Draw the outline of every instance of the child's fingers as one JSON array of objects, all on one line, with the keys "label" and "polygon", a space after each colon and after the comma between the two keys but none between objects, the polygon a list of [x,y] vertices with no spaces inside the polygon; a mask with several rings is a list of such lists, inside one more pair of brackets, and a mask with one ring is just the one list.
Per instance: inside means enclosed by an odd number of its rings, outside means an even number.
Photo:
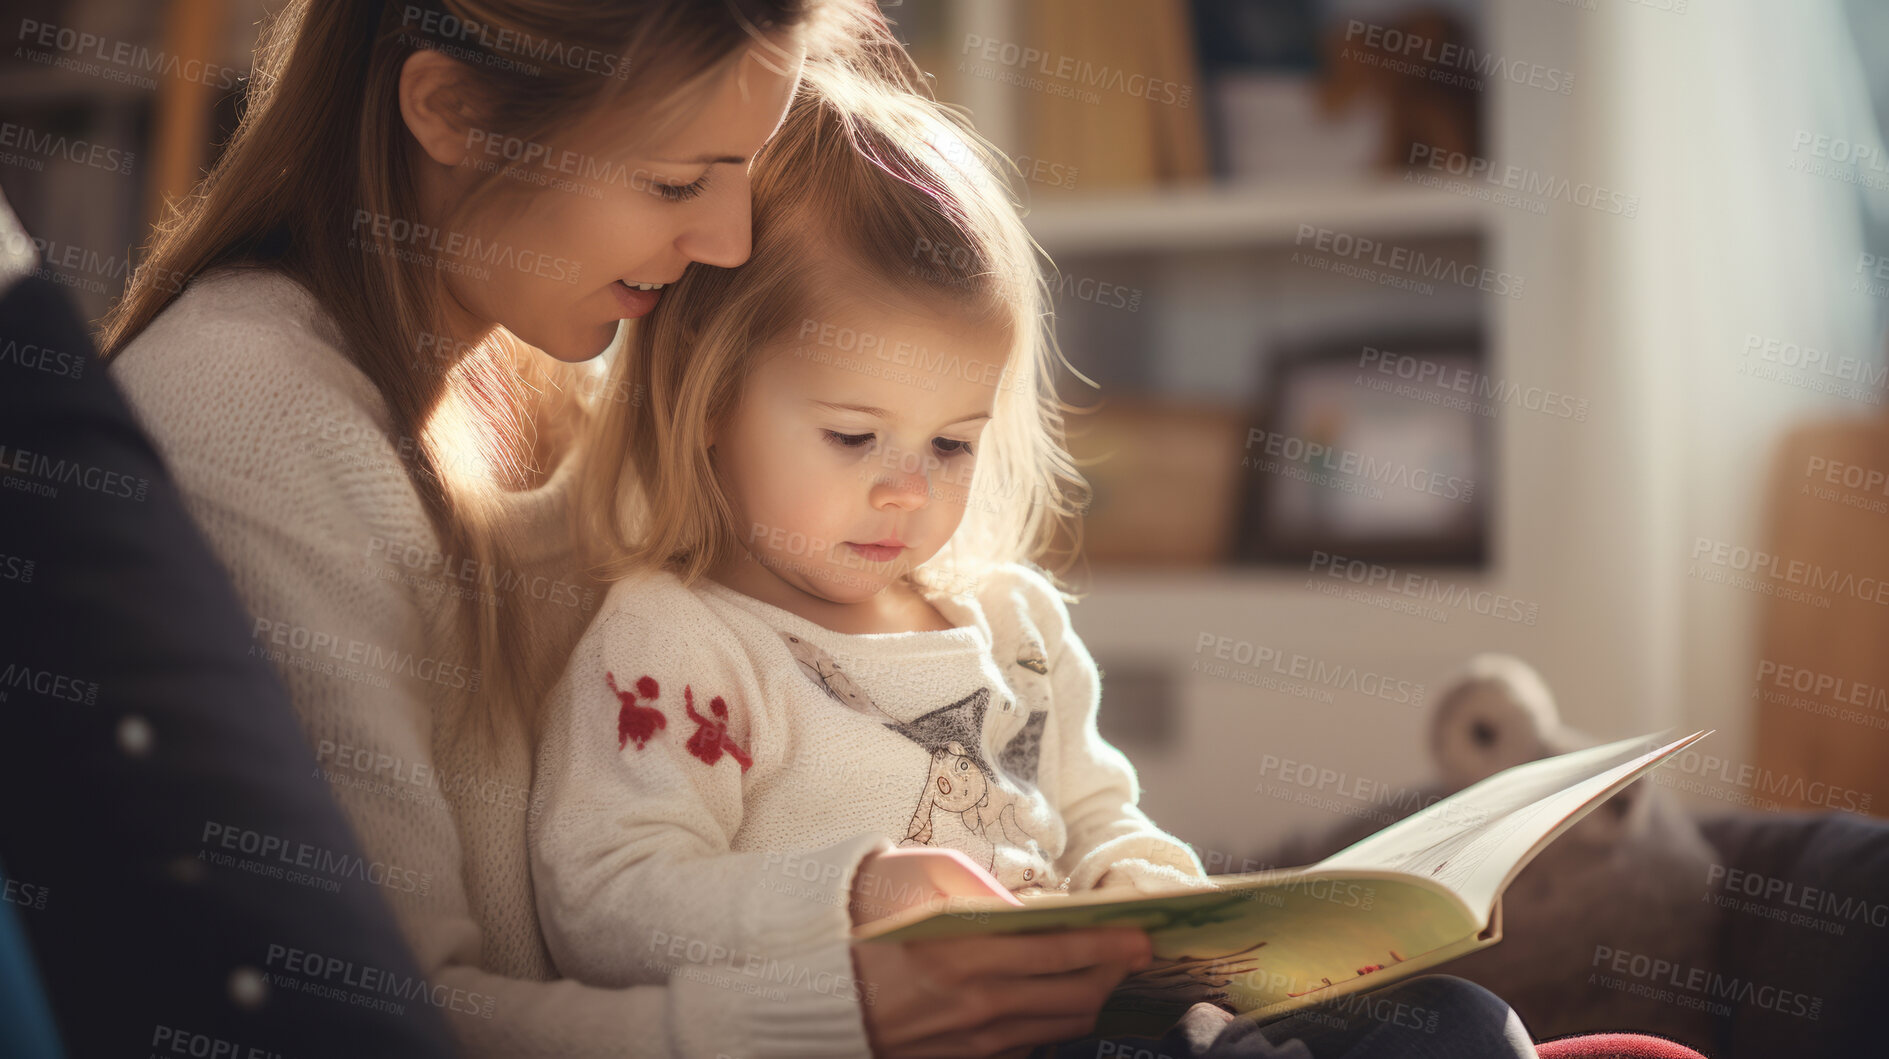
[{"label": "child's fingers", "polygon": [[885,892],[897,892],[898,887],[922,891],[922,898],[928,898],[933,890],[955,897],[992,897],[1011,904],[1022,905],[1010,890],[962,852],[954,849],[905,848],[886,851],[869,858],[860,868],[861,875],[877,876]]},{"label": "child's fingers", "polygon": [[955,855],[935,858],[926,862],[930,883],[950,896],[973,897],[991,897],[1019,907],[1023,903],[1006,887],[958,851],[939,851]]}]

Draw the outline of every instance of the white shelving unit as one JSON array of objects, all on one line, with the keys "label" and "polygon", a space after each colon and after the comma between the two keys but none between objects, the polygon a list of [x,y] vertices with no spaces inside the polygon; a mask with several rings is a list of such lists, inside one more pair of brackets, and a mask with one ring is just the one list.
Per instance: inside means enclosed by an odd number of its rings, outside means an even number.
[{"label": "white shelving unit", "polygon": [[1293,242],[1304,225],[1381,238],[1407,238],[1479,233],[1488,208],[1482,201],[1391,177],[1315,184],[1219,185],[1057,199],[1032,209],[1027,220],[1033,234],[1051,255],[1130,252],[1171,252],[1265,246]]},{"label": "white shelving unit", "polygon": [[[1072,621],[1105,671],[1104,711],[1155,707],[1109,696],[1111,665],[1166,674],[1174,737],[1162,746],[1122,744],[1141,774],[1144,808],[1203,852],[1243,857],[1297,829],[1330,827],[1341,820],[1327,809],[1255,794],[1263,755],[1271,754],[1392,784],[1422,784],[1430,773],[1425,744],[1429,712],[1340,693],[1329,703],[1195,671],[1196,644],[1203,635],[1224,636],[1425,684],[1431,694],[1468,655],[1480,650],[1526,649],[1530,630],[1466,613],[1432,622],[1316,591],[1303,567],[1126,568],[1100,564],[1070,572],[1083,597],[1072,609]],[[1165,395],[1235,406],[1247,398],[1256,360],[1284,340],[1393,320],[1424,327],[1481,322],[1496,358],[1507,306],[1477,292],[1442,290],[1427,298],[1291,263],[1294,244],[1304,225],[1402,245],[1433,244],[1497,267],[1505,252],[1501,233],[1511,219],[1485,201],[1389,176],[1170,187],[1127,191],[1033,191],[1026,223],[1046,254],[1067,274],[1147,288],[1138,315],[1073,303],[1058,308],[1064,346],[1079,368],[1124,356],[1144,358],[1140,382]],[[968,109],[979,131],[1007,153],[1033,154],[1025,138],[1028,92],[995,80],[968,76],[947,99]],[[1028,45],[1021,6],[1010,0],[948,1],[943,22],[951,65],[967,35]],[[1432,571],[1471,591],[1501,590],[1508,576],[1499,568]],[[1490,545],[1500,560],[1506,496],[1498,491]],[[1497,82],[1483,108],[1487,122],[1501,121],[1504,100]],[[1248,373],[1215,380],[1201,371],[1243,362]],[[1110,394],[1079,394],[1082,404]]]}]

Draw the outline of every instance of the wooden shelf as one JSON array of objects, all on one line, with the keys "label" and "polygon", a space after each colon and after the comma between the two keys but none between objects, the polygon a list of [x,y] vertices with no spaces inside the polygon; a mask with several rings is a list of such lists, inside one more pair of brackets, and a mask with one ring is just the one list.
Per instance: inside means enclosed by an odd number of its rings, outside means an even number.
[{"label": "wooden shelf", "polygon": [[[1202,566],[1132,566],[1097,562],[1065,572],[1065,576],[1082,586],[1110,592],[1166,592],[1202,600],[1257,597],[1303,591],[1306,581],[1313,576],[1301,565],[1265,565],[1221,564]],[[1409,566],[1413,571],[1477,591],[1500,583],[1497,570],[1461,565]]]},{"label": "wooden shelf", "polygon": [[1290,243],[1304,224],[1372,238],[1473,234],[1482,231],[1488,212],[1482,201],[1391,178],[1323,184],[1236,185],[1065,197],[1033,208],[1027,220],[1032,233],[1050,255],[1189,250]]}]

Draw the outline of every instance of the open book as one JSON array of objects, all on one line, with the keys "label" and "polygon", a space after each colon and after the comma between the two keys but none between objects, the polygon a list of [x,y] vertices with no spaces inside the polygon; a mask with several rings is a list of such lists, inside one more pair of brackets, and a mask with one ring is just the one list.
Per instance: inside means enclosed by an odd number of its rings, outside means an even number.
[{"label": "open book", "polygon": [[1155,964],[1125,979],[1104,1008],[1097,1033],[1158,1036],[1190,1006],[1203,1000],[1264,1021],[1316,1003],[1356,1004],[1358,995],[1500,941],[1500,896],[1519,871],[1567,828],[1643,774],[1710,733],[1703,731],[1662,744],[1663,737],[1635,738],[1519,765],[1487,778],[1310,867],[1212,877],[1216,889],[1125,897],[1118,891],[1032,896],[1022,908],[987,899],[954,899],[944,907],[917,908],[856,928],[856,939],[918,940],[1004,933],[1050,932],[1094,926],[1135,925],[1151,934]]}]

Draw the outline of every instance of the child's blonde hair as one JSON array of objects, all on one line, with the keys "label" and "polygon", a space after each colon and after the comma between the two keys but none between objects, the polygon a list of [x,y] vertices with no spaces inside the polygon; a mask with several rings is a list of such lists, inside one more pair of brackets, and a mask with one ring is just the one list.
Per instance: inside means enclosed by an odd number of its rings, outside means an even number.
[{"label": "child's blonde hair", "polygon": [[[1060,360],[1050,331],[1043,273],[995,154],[955,112],[917,94],[851,85],[810,72],[778,133],[753,166],[753,257],[733,270],[693,263],[638,327],[606,391],[620,398],[600,409],[580,492],[598,574],[607,578],[664,568],[690,582],[743,549],[734,510],[714,470],[708,443],[710,428],[733,410],[763,350],[814,321],[832,300],[827,292],[863,289],[1010,339],[1006,366],[980,446],[963,523],[948,545],[913,576],[937,588],[969,585],[992,563],[1040,560],[1060,538],[1072,540],[1087,488],[1063,444],[1063,408],[1054,391],[1053,370]],[[911,374],[951,370],[949,363],[925,363],[922,352]]]}]

